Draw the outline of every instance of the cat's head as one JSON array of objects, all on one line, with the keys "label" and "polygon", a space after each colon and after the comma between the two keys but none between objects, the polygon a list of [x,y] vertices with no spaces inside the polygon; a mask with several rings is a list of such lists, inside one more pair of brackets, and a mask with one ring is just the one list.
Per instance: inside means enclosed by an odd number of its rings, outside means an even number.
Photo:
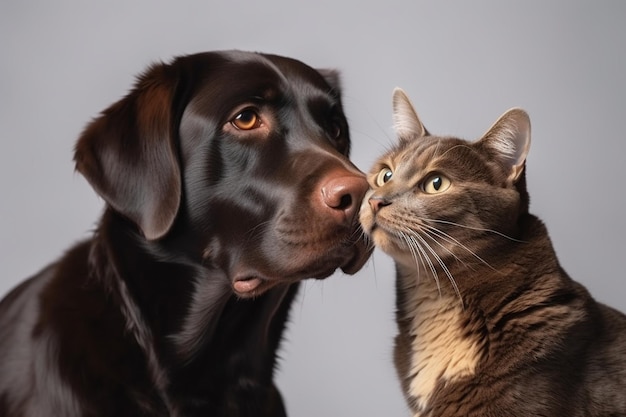
[{"label": "cat's head", "polygon": [[530,119],[525,111],[515,108],[504,113],[479,140],[471,142],[456,138],[431,135],[423,125],[407,96],[400,88],[393,93],[393,120],[398,139],[396,145],[376,162],[368,177],[371,188],[363,201],[360,216],[364,231],[370,236],[374,243],[401,263],[415,265],[416,260],[422,260],[422,264],[438,268],[452,260],[464,261],[470,258],[477,258],[484,250],[498,244],[504,236],[515,237],[519,217],[529,209],[525,183],[525,163],[530,144]]}]

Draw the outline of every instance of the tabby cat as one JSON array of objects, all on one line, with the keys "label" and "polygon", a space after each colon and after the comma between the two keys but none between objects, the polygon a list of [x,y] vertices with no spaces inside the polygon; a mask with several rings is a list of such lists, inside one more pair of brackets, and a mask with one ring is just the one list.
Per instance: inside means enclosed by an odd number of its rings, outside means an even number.
[{"label": "tabby cat", "polygon": [[513,416],[527,417],[626,416],[626,315],[593,300],[584,287],[572,280],[560,266],[544,224],[528,211],[529,202],[525,179],[525,163],[530,143],[530,120],[522,109],[511,109],[499,118],[481,139],[471,142],[451,137],[431,136],[423,126],[405,93],[397,88],[394,92],[394,124],[399,140],[397,145],[378,160],[369,176],[371,189],[364,200],[360,214],[363,227],[374,243],[394,259],[397,272],[396,293],[398,334],[395,341],[395,364],[407,402],[414,416],[424,417]]}]

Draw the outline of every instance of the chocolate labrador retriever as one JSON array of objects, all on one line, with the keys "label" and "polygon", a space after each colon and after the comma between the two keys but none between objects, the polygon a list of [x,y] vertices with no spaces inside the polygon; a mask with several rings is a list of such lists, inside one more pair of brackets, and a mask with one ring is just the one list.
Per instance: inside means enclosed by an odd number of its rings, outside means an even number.
[{"label": "chocolate labrador retriever", "polygon": [[179,57],[168,64],[155,64],[139,77],[133,90],[90,123],[76,144],[75,159],[77,169],[107,204],[92,238],[71,248],[63,257],[14,289],[0,304],[0,416],[286,416],[281,396],[273,383],[276,353],[299,279],[327,277],[339,268],[350,275],[360,269],[371,253],[356,222],[357,208],[368,187],[363,174],[347,160],[350,145],[347,123],[341,105],[337,74],[332,71],[317,71],[296,60],[278,56],[235,51],[219,51]]}]

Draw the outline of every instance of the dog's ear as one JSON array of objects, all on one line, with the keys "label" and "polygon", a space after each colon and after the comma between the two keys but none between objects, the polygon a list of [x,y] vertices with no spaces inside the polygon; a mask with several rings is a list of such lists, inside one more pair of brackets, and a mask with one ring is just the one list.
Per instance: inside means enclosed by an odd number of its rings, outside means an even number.
[{"label": "dog's ear", "polygon": [[333,69],[316,69],[323,77],[330,87],[335,91],[338,96],[341,92],[341,82],[340,71]]},{"label": "dog's ear", "polygon": [[134,89],[124,98],[107,109],[87,126],[76,144],[74,158],[77,169],[112,208],[137,224],[147,239],[152,240],[162,237],[171,227],[177,214],[181,198],[181,176],[175,141],[176,132],[174,126],[172,111],[177,79],[171,67],[163,64],[155,64],[139,77]]}]

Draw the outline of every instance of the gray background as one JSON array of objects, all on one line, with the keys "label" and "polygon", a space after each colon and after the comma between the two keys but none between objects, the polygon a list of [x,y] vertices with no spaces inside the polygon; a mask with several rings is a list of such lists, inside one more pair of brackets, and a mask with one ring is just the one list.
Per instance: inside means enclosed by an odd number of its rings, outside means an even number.
[{"label": "gray background", "polygon": [[[343,71],[345,107],[351,123],[355,163],[365,171],[392,140],[390,95],[396,85],[408,91],[429,131],[476,139],[509,107],[521,106],[531,114],[534,137],[527,166],[532,210],[546,221],[563,266],[603,301],[625,310],[623,262],[626,246],[624,174],[626,102],[626,1],[476,1],[402,2],[393,0],[363,2],[315,1],[202,2],[120,1],[95,2],[1,0],[0,9],[0,294],[60,255],[71,244],[88,236],[103,206],[83,178],[73,172],[72,147],[79,132],[91,117],[127,92],[136,74],[151,62],[198,51],[233,48],[277,53],[295,57],[317,67],[335,67]],[[324,282],[308,282],[292,312],[292,322],[284,343],[278,380],[292,416],[403,416],[407,414],[390,360],[394,332],[392,263],[380,252],[354,277],[336,275]]]}]

